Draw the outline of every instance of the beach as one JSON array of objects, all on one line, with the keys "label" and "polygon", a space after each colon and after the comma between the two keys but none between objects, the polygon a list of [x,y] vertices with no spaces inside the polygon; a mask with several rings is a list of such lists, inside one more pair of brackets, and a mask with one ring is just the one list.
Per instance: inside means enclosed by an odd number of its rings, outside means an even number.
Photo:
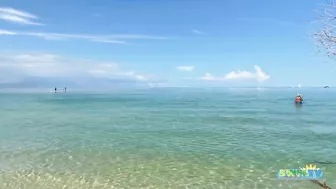
[{"label": "beach", "polygon": [[[63,189],[152,188],[158,189],[203,188],[253,189],[296,188],[319,189],[317,185],[309,181],[277,181],[277,171],[284,168],[299,168],[311,163],[324,170],[324,177],[328,185],[333,188],[336,184],[336,90],[332,88],[327,89],[319,88],[262,88],[211,88],[203,89],[181,88],[154,88],[150,89],[98,93],[78,92],[58,93],[43,92],[29,93],[0,93],[0,188],[9,189]],[[304,104],[296,107],[292,101],[297,93],[303,94]]]}]

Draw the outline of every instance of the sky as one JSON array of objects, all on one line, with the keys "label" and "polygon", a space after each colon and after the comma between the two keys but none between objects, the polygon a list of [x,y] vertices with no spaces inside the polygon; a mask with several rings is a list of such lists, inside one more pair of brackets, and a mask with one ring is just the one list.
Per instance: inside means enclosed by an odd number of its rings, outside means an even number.
[{"label": "sky", "polygon": [[285,0],[280,1],[258,0],[254,1],[246,0],[172,0],[168,1],[150,0],[94,0],[73,1],[63,0],[54,1],[36,0],[0,0],[0,88],[51,87],[77,87],[110,88],[126,86],[164,86],[168,87],[247,86],[312,86],[336,85],[336,64],[322,53],[318,53],[314,39],[310,36],[319,28],[314,22],[318,16],[314,10],[321,8],[322,0],[299,1]]}]

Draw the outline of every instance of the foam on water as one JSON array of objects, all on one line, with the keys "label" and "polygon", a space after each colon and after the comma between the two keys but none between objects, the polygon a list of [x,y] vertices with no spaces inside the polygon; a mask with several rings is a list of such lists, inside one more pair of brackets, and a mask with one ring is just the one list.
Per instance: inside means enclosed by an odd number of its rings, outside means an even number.
[{"label": "foam on water", "polygon": [[71,189],[90,188],[219,188],[319,188],[309,181],[282,181],[276,180],[277,171],[282,168],[297,168],[316,161],[317,167],[323,168],[326,181],[331,186],[336,185],[336,164],[322,164],[327,161],[335,162],[336,148],[336,131],[333,127],[336,120],[336,93],[332,90],[308,90],[300,89],[300,93],[304,95],[305,103],[297,108],[292,102],[297,89],[276,90],[272,89],[256,90],[247,89],[235,90],[152,89],[130,93],[90,94],[0,94],[0,188],[51,189],[67,188]]}]

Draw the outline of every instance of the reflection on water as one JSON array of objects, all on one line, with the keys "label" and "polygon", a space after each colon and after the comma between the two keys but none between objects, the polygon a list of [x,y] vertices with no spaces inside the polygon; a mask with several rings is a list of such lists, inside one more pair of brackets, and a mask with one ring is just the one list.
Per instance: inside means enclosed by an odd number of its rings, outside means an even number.
[{"label": "reflection on water", "polygon": [[302,104],[300,104],[294,103],[296,108],[299,109],[302,107]]}]

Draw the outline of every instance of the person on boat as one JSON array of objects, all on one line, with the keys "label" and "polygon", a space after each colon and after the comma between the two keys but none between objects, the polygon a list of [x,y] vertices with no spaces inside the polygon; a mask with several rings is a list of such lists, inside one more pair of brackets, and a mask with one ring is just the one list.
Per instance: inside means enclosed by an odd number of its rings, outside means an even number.
[{"label": "person on boat", "polygon": [[303,99],[301,95],[299,94],[298,94],[295,99],[295,103],[302,103]]}]

